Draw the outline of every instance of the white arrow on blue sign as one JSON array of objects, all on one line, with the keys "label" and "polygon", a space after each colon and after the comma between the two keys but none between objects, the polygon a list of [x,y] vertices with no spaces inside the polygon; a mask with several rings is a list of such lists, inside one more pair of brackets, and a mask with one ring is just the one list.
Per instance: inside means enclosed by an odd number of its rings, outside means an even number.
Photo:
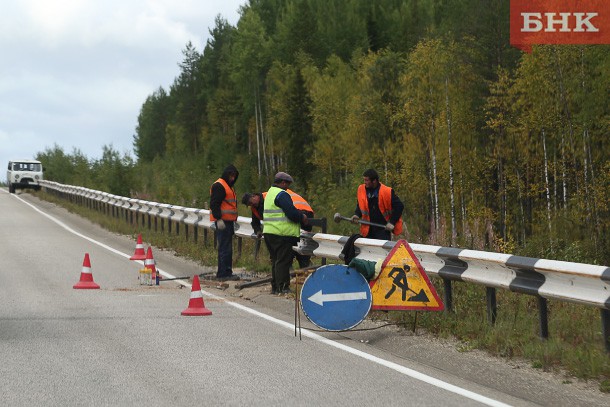
[{"label": "white arrow on blue sign", "polygon": [[307,299],[324,307],[324,302],[341,301],[359,300],[367,298],[367,293],[365,292],[344,293],[334,294],[324,294],[322,289]]},{"label": "white arrow on blue sign", "polygon": [[372,297],[369,285],[365,278],[354,269],[343,265],[328,265],[319,268],[307,278],[301,291],[301,308],[308,319],[317,326],[323,329],[331,331],[338,331],[350,329],[362,322],[370,310],[372,303]]}]

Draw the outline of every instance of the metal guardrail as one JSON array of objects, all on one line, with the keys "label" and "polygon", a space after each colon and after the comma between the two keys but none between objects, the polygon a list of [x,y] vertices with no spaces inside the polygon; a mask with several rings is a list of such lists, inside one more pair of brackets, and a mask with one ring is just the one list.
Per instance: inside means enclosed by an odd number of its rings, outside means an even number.
[{"label": "metal guardrail", "polygon": [[[610,309],[610,267],[560,261],[538,259],[499,253],[417,244],[411,243],[410,246],[427,273],[451,280],[467,282],[526,294],[537,295],[550,299],[579,303],[600,308]],[[338,259],[348,237],[317,233],[310,238],[318,245],[303,247],[301,251],[320,257],[328,257]],[[385,258],[394,247],[395,242],[361,238],[355,241],[357,258],[373,261]]]},{"label": "metal guardrail", "polygon": [[[452,311],[452,282],[457,281],[486,286],[488,319],[491,324],[495,323],[497,313],[495,289],[503,289],[537,297],[540,317],[540,337],[548,338],[548,322],[547,299],[571,302],[599,308],[601,312],[602,330],[606,350],[610,351],[610,267],[532,258],[499,253],[417,244],[410,244],[412,250],[427,273],[443,279],[445,310]],[[157,229],[157,219],[161,220],[162,231],[166,220],[170,233],[173,223],[178,234],[181,223],[185,227],[188,238],[188,226],[192,227],[196,241],[198,228],[204,228],[204,233],[213,228],[213,223],[209,219],[210,210],[199,209],[122,197],[81,187],[65,185],[46,180],[40,182],[43,189],[62,194],[73,200],[83,200],[84,204],[97,207],[102,206],[114,215],[125,217],[133,222],[134,213],[148,218],[149,229],[153,218]],[[302,232],[300,245],[294,250],[317,257],[341,260],[341,252],[349,237],[318,233]],[[357,258],[372,261],[386,258],[396,242],[361,238],[354,241]],[[240,251],[242,238],[257,239],[250,223],[252,218],[239,216],[236,222],[236,234]]]}]

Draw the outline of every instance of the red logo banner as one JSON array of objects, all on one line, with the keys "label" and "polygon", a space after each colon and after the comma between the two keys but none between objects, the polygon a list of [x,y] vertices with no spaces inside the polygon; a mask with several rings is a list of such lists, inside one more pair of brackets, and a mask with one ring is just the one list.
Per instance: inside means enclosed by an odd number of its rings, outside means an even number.
[{"label": "red logo banner", "polygon": [[531,52],[531,46],[535,44],[610,44],[610,5],[608,0],[510,0],[510,44],[527,52]]}]

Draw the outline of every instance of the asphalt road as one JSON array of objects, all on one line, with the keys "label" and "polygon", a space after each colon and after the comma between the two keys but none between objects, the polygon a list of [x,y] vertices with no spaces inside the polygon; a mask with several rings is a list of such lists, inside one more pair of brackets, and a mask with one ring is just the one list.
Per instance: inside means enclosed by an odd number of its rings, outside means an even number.
[{"label": "asphalt road", "polygon": [[[140,286],[136,275],[142,264],[129,260],[136,243],[130,238],[110,233],[56,206],[26,194],[9,195],[4,188],[0,192],[0,402],[3,406],[142,405],[152,406],[185,405],[306,405],[373,406],[393,405],[450,406],[610,405],[610,398],[587,385],[528,369],[526,365],[501,361],[476,352],[460,353],[449,343],[415,335],[408,336],[391,329],[343,334],[317,333],[304,329],[301,341],[294,334],[294,304],[291,298],[271,296],[262,289],[239,294],[232,290],[203,289],[205,305],[214,315],[202,317],[187,317],[179,315],[188,305],[191,288],[170,281],[158,287]],[[200,265],[153,248],[158,267],[168,276],[196,275],[205,270]],[[90,254],[92,273],[101,290],[73,290],[79,279],[85,252]]]}]

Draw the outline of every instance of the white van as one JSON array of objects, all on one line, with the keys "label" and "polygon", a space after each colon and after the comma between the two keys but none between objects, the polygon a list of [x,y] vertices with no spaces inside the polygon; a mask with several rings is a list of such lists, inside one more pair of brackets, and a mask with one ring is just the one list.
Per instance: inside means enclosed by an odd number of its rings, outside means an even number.
[{"label": "white van", "polygon": [[40,161],[32,160],[16,160],[8,162],[7,179],[10,194],[14,193],[16,189],[32,188],[36,190],[40,189],[39,181],[43,179],[43,169]]}]

